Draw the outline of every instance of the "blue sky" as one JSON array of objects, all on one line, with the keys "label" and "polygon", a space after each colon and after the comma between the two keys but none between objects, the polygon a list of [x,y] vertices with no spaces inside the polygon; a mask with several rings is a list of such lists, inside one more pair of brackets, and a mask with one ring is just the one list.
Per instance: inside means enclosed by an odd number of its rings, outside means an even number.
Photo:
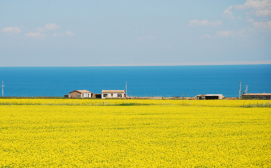
[{"label": "blue sky", "polygon": [[174,0],[170,1],[160,0],[116,0],[112,1],[100,0],[76,0],[40,1],[32,0],[16,1],[0,0],[0,66],[79,66],[120,65],[171,65],[224,64],[271,63],[271,0],[204,0],[196,0],[186,1]]}]

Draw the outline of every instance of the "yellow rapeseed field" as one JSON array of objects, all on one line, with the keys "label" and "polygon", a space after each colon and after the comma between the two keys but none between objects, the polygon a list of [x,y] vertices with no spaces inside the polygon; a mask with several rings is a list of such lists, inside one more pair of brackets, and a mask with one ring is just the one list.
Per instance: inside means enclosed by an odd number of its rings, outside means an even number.
[{"label": "yellow rapeseed field", "polygon": [[211,101],[189,100],[107,100],[57,99],[0,99],[0,167],[131,167],[271,167],[271,108],[265,107],[258,107],[246,108],[245,105],[254,104],[264,104],[271,103],[271,101],[255,100],[216,100]]},{"label": "yellow rapeseed field", "polygon": [[215,107],[239,107],[247,105],[252,105],[259,104],[257,105],[266,104],[271,104],[271,100],[210,100],[206,101],[202,100],[162,100],[144,99],[146,100],[138,99],[36,99],[32,98],[34,99],[0,99],[0,105],[70,105],[75,106],[73,105],[80,106],[97,106],[105,104],[106,105],[119,105],[124,104],[147,105],[170,105],[193,106],[197,106],[204,107],[202,106]]}]

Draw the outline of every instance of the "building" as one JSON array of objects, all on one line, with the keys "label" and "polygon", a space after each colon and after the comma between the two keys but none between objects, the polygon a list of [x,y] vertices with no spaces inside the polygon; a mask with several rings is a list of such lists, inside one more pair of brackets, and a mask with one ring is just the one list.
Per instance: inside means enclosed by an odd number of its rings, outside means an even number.
[{"label": "building", "polygon": [[254,99],[267,100],[271,100],[271,93],[252,93],[248,94],[245,94],[241,95],[242,99]]},{"label": "building", "polygon": [[102,99],[109,98],[124,98],[126,97],[125,90],[102,90]]},{"label": "building", "polygon": [[198,100],[205,100],[218,99],[222,99],[223,97],[223,95],[221,94],[208,94],[204,95],[197,95],[196,98]]},{"label": "building", "polygon": [[101,98],[101,94],[94,94],[94,92],[92,98],[102,99]]},{"label": "building", "polygon": [[69,93],[69,98],[91,98],[94,94],[92,92],[85,90],[75,90],[70,92]]}]

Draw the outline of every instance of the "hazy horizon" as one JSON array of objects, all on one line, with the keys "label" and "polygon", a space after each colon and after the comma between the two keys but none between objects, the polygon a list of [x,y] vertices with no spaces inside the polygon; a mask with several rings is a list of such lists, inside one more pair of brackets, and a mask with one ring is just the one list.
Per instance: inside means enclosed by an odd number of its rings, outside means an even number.
[{"label": "hazy horizon", "polygon": [[45,66],[0,66],[1,67],[109,67],[114,66],[112,67],[130,66],[197,66],[220,65],[259,65],[267,65],[271,64],[271,60],[266,60],[268,61],[235,61],[217,62],[192,62],[182,63],[162,64],[164,63],[158,64],[108,64],[90,65],[67,65],[57,66],[53,66],[47,65],[49,66],[43,65]]}]

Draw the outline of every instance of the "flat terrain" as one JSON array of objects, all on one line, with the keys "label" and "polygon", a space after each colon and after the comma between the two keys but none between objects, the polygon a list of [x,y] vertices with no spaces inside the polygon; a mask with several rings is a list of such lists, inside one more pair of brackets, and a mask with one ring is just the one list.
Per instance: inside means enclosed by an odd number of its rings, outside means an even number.
[{"label": "flat terrain", "polygon": [[271,101],[249,100],[218,100],[214,101],[164,100],[113,100],[49,99],[0,99],[0,167],[271,167],[271,146],[270,142],[271,136],[271,109],[268,105]]}]

